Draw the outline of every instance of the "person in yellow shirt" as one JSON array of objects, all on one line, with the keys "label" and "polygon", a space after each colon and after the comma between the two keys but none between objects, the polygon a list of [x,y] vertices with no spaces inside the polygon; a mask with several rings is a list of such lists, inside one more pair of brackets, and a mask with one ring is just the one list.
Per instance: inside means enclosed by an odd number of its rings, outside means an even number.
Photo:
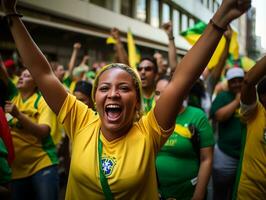
[{"label": "person in yellow shirt", "polygon": [[55,115],[50,109],[39,92],[33,79],[28,70],[23,70],[17,85],[17,93],[13,94],[10,94],[10,101],[6,101],[5,108],[5,112],[8,113],[8,123],[11,129],[12,138],[15,152],[15,158],[11,166],[12,172],[11,191],[12,199],[17,199],[21,200],[25,199],[39,199],[56,200],[58,197],[58,185],[59,181],[57,173],[57,166],[58,162],[55,144],[51,136],[57,128]]},{"label": "person in yellow shirt", "polygon": [[[241,92],[241,106],[240,111],[242,118],[247,124],[247,133],[245,138],[244,149],[238,173],[237,186],[235,192],[235,199],[242,200],[264,199],[266,196],[266,159],[265,161],[266,155],[266,75],[266,55],[245,75],[244,82]],[[256,93],[256,84],[257,85],[257,95]],[[258,93],[258,100],[256,99]]]},{"label": "person in yellow shirt", "polygon": [[205,32],[180,63],[171,81],[153,109],[144,116],[141,115],[141,87],[139,77],[134,69],[124,64],[115,63],[107,66],[100,71],[95,80],[92,95],[97,113],[78,100],[73,95],[69,94],[54,75],[46,59],[33,41],[16,12],[16,1],[2,0],[3,9],[9,22],[9,26],[19,52],[25,64],[36,81],[37,85],[51,109],[57,114],[59,120],[63,125],[72,143],[72,157],[66,195],[66,199],[157,199],[158,195],[155,165],[155,156],[174,129],[176,116],[189,89],[197,79],[204,69],[229,23],[242,14],[250,7],[250,1],[224,0],[222,4],[207,27]]}]

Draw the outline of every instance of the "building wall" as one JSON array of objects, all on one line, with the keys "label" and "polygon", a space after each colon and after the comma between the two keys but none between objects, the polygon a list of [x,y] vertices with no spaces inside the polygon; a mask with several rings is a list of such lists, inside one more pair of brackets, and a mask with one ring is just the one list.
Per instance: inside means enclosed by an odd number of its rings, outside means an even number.
[{"label": "building wall", "polygon": [[[164,22],[170,19],[174,24],[175,42],[180,54],[184,54],[191,47],[178,33],[194,25],[197,21],[201,20],[207,23],[221,2],[218,0],[44,0],[20,0],[19,5],[25,17],[23,19],[27,22],[41,25],[53,28],[80,33],[104,39],[109,36],[109,31],[112,27],[116,27],[120,29],[122,33],[122,40],[126,42],[126,34],[129,27],[135,38],[137,45],[163,51],[167,51],[168,40],[166,35],[163,30],[159,29],[160,25]],[[243,30],[240,35],[241,47],[241,53],[245,53],[245,35]],[[233,25],[238,31],[242,26],[242,22],[234,22]]]}]

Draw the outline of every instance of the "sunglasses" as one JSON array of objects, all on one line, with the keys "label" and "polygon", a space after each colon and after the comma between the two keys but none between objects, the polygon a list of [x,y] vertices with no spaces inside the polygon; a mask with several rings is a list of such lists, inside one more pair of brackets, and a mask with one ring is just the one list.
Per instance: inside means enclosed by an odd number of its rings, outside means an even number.
[{"label": "sunglasses", "polygon": [[148,66],[140,67],[138,65],[137,70],[138,72],[139,70],[139,72],[143,70],[144,68],[144,71],[152,71],[153,69],[153,67],[152,66]]}]

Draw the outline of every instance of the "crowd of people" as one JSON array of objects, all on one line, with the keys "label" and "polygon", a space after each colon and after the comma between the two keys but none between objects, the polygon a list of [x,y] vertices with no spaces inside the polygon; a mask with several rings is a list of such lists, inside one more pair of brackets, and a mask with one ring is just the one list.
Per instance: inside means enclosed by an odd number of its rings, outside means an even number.
[{"label": "crowd of people", "polygon": [[[158,51],[152,56],[142,58],[136,68],[130,67],[127,53],[121,40],[119,30],[114,27],[109,34],[116,40],[114,51],[115,62],[107,64],[103,62],[88,67],[89,54],[84,56],[81,62],[77,67],[77,56],[83,45],[78,42],[74,44],[67,68],[55,61],[48,61],[31,37],[16,10],[16,0],[2,0],[1,5],[21,60],[20,66],[12,60],[0,60],[0,122],[0,199],[9,199],[20,200],[25,199],[56,200],[61,198],[60,193],[64,193],[66,199],[160,199],[200,200],[207,199],[207,187],[211,178],[213,190],[212,199],[217,200],[244,199],[265,199],[266,192],[266,56],[262,57],[250,71],[246,72],[239,66],[225,69],[232,32],[229,23],[249,10],[251,0],[224,0],[210,21],[203,34],[197,42],[178,63],[176,56],[176,49],[173,33],[173,25],[170,21],[162,26],[169,40],[168,51],[168,63]],[[226,39],[225,48],[216,66],[210,70],[206,67],[222,36]],[[222,91],[215,89],[223,75],[227,81]],[[63,188],[67,184],[66,192]]]}]

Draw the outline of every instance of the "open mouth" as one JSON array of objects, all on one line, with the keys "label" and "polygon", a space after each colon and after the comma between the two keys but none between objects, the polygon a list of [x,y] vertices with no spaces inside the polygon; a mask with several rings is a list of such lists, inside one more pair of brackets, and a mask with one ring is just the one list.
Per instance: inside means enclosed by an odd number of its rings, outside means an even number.
[{"label": "open mouth", "polygon": [[144,83],[147,81],[146,77],[144,76],[141,77],[141,82]]},{"label": "open mouth", "polygon": [[117,121],[119,118],[122,112],[122,109],[120,105],[116,104],[108,104],[105,108],[105,112],[109,121]]},{"label": "open mouth", "polygon": [[141,80],[146,80],[146,76],[141,76]]},{"label": "open mouth", "polygon": [[23,81],[19,79],[17,83],[17,87],[18,86],[23,84]]}]

